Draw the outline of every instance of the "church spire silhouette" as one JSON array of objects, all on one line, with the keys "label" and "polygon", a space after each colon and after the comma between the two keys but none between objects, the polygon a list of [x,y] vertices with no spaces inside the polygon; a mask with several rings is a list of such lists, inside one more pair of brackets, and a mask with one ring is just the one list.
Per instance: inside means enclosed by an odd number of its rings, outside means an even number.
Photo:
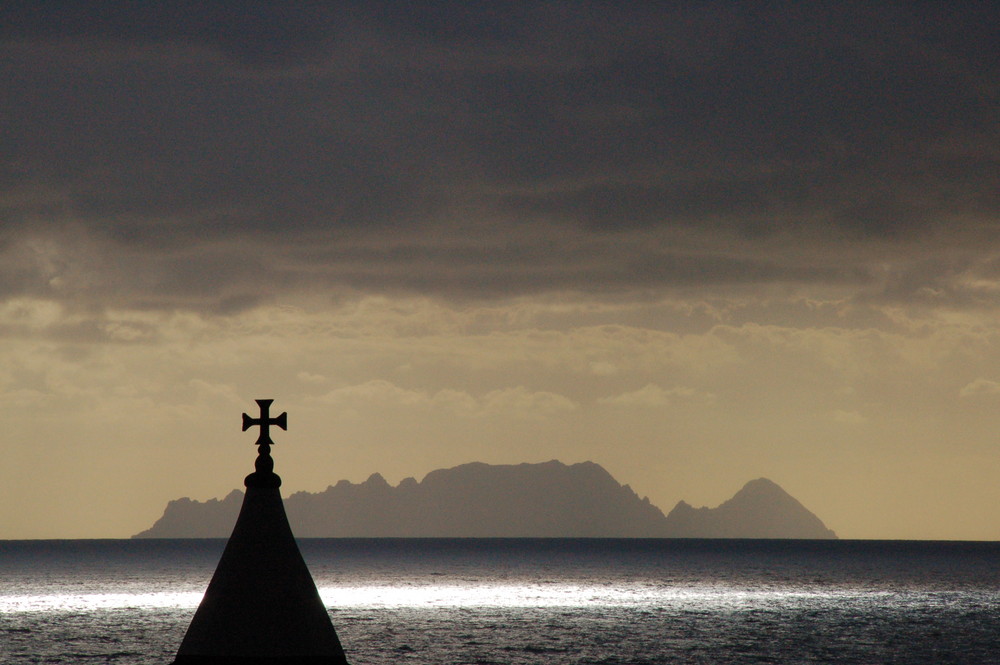
[{"label": "church spire silhouette", "polygon": [[246,495],[235,526],[211,581],[178,650],[174,665],[348,665],[338,637],[292,534],[279,491],[281,479],[273,470],[271,425],[287,431],[287,413],[271,418],[269,410],[273,400],[256,400],[261,414],[255,418],[243,413],[243,432],[254,426],[260,427],[257,441],[258,451],[254,472],[245,477]]},{"label": "church spire silhouette", "polygon": [[245,486],[269,486],[280,487],[281,481],[279,476],[273,472],[274,463],[270,455],[270,447],[275,443],[270,439],[269,425],[275,425],[287,431],[287,413],[283,412],[275,418],[270,417],[269,412],[273,399],[257,399],[256,402],[260,410],[260,417],[252,418],[246,413],[242,413],[242,431],[246,431],[251,427],[256,426],[260,428],[258,438],[255,443],[258,447],[258,456],[255,462],[255,472],[245,478]]}]

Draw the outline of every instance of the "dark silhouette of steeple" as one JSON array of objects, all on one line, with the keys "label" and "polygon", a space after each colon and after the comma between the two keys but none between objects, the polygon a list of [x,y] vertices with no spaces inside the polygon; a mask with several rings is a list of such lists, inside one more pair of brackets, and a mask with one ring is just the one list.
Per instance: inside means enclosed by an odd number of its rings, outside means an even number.
[{"label": "dark silhouette of steeple", "polygon": [[281,479],[274,473],[269,426],[274,425],[287,431],[287,413],[271,418],[269,411],[272,400],[255,400],[261,409],[258,419],[243,413],[243,432],[253,426],[260,426],[255,471],[245,478],[246,493],[240,513],[217,568],[177,653],[174,665],[348,665],[338,637],[292,534],[279,491]]}]

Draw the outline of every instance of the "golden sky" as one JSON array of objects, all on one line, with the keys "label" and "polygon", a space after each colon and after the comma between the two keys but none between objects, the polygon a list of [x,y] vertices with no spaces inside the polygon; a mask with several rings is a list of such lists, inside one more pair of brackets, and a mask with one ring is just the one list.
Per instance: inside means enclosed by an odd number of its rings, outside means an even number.
[{"label": "golden sky", "polygon": [[223,497],[252,469],[254,435],[240,433],[240,414],[264,397],[289,414],[289,432],[276,433],[275,461],[286,495],[380,472],[391,482],[467,462],[595,461],[666,512],[681,498],[697,506],[720,504],[753,477],[770,477],[845,538],[1000,539],[1000,80],[996,10],[989,7],[641,3],[452,4],[340,3],[335,10],[232,2],[138,10],[100,3],[43,3],[0,9],[0,330],[0,394],[4,415],[0,538],[126,537],[150,526],[170,499]]}]

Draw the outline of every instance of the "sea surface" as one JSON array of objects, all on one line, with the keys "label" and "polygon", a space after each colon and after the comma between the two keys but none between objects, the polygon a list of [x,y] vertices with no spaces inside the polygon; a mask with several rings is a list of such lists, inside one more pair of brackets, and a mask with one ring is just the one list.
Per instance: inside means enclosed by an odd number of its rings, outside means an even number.
[{"label": "sea surface", "polygon": [[[563,539],[305,539],[299,544],[353,665],[492,663],[712,664],[753,663],[963,664],[1000,663],[1000,543],[927,542]],[[92,540],[88,541],[0,541],[0,664],[67,663],[170,664],[224,546],[225,540]]]}]

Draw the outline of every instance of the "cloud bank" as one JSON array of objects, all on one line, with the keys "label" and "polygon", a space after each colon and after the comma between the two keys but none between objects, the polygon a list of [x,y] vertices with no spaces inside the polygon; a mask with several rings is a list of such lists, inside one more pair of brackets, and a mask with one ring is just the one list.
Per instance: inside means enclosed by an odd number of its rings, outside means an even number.
[{"label": "cloud bank", "polygon": [[[158,9],[85,3],[41,3],[2,10],[4,162],[0,167],[1,293],[158,308],[187,307],[227,311],[307,290],[398,291],[458,297],[502,297],[549,291],[629,291],[668,287],[830,283],[906,301],[943,288],[981,296],[960,274],[996,276],[982,242],[992,240],[998,215],[996,30],[988,6],[957,11],[935,6],[741,7],[560,3],[499,5],[360,3],[306,9],[265,2],[172,5]],[[929,241],[949,253],[929,261],[922,250]]]}]

